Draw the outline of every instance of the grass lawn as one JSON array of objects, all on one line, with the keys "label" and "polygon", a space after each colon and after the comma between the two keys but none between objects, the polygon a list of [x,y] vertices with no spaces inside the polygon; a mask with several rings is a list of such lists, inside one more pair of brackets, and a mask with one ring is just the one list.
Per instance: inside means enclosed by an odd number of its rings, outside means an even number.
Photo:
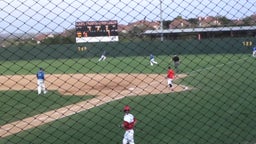
[{"label": "grass lawn", "polygon": [[37,114],[49,111],[55,109],[81,101],[92,98],[92,96],[64,96],[60,95],[57,91],[48,91],[48,93],[47,94],[38,96],[36,91],[1,91],[0,96],[0,103],[1,107],[0,116],[1,114],[0,125],[1,125],[25,118],[33,116]]},{"label": "grass lawn", "polygon": [[[255,81],[256,77],[256,66],[255,59],[247,55],[185,55],[181,57],[182,61],[180,68],[182,72],[188,74],[187,78],[174,82],[185,84],[194,87],[193,90],[180,93],[176,93],[153,95],[149,95],[137,97],[129,97],[102,105],[89,110],[44,125],[33,129],[29,130],[1,139],[0,143],[53,143],[57,144],[70,143],[121,143],[124,131],[117,126],[122,123],[123,114],[122,109],[124,105],[129,104],[132,108],[132,113],[137,117],[138,121],[135,130],[135,139],[136,143],[145,144],[175,144],[179,143],[200,144],[215,144],[256,143],[255,135],[256,107],[255,89],[256,85]],[[135,58],[116,58],[111,61],[106,61],[98,65],[97,69],[93,66],[97,62],[82,60],[77,60],[75,65],[72,61],[70,67],[78,67],[67,72],[73,73],[72,71],[84,73],[102,72],[107,73],[111,71],[114,73],[166,73],[166,65],[170,64],[168,56],[159,56],[155,58],[159,63],[158,68],[149,66],[148,58],[141,57]],[[50,73],[54,72],[59,73],[60,69],[49,68]],[[56,100],[59,104],[59,99],[54,100],[49,100],[51,106]],[[54,62],[50,65],[59,65],[62,63]],[[41,102],[49,101],[43,98]],[[43,110],[48,106],[41,106]],[[63,99],[63,104],[68,100]]]},{"label": "grass lawn", "polygon": [[[106,61],[98,62],[98,58],[86,59],[66,59],[44,60],[16,61],[1,61],[1,65],[0,70],[2,75],[27,74],[35,74],[38,70],[40,66],[45,69],[46,74],[77,73],[163,73],[165,74],[169,65],[173,66],[170,56],[163,55],[155,56],[155,60],[159,63],[157,66],[151,67],[149,61],[149,57],[140,56],[132,57],[107,57]],[[180,69],[185,73],[193,73],[197,71],[204,70],[208,68],[213,68],[219,65],[221,66],[227,63],[232,63],[238,60],[240,61],[248,58],[250,55],[229,55],[213,54],[211,55],[180,55],[181,62]]]}]

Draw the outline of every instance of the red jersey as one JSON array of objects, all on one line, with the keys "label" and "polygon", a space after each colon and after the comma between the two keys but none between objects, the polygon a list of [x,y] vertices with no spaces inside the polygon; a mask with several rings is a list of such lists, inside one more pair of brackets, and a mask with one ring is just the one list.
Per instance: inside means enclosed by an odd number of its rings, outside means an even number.
[{"label": "red jersey", "polygon": [[175,75],[175,72],[171,69],[169,69],[167,73],[167,77],[171,79],[174,79]]}]

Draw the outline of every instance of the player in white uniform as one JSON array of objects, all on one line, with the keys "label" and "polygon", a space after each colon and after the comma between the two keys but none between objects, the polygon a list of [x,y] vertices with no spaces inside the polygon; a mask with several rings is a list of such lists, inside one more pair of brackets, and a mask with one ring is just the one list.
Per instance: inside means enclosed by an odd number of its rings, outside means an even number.
[{"label": "player in white uniform", "polygon": [[98,61],[103,61],[107,58],[106,57],[105,54],[106,56],[106,51],[104,51]]},{"label": "player in white uniform", "polygon": [[45,76],[43,75],[45,75],[43,70],[44,69],[40,68],[36,75],[37,79],[38,88],[37,86],[38,92],[38,96],[39,94],[40,96],[42,89],[45,95],[47,93],[44,82],[45,78]]},{"label": "player in white uniform", "polygon": [[255,57],[256,57],[256,45],[254,48],[253,46],[253,51],[252,56]]},{"label": "player in white uniform", "polygon": [[129,106],[125,106],[124,109],[124,113],[125,113],[122,126],[125,130],[125,133],[122,141],[123,143],[124,144],[135,144],[134,139],[134,131],[133,129],[137,121],[135,117],[130,113],[130,108]]},{"label": "player in white uniform", "polygon": [[153,64],[158,64],[154,59],[154,55],[152,54],[150,54],[150,65],[153,66]]}]

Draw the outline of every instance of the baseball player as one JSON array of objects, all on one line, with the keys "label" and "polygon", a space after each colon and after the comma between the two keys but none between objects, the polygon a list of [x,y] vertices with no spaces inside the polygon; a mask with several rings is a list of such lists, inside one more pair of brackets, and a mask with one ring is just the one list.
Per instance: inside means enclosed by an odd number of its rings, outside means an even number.
[{"label": "baseball player", "polygon": [[134,131],[133,129],[137,121],[135,117],[130,113],[130,107],[127,105],[126,105],[123,110],[124,110],[125,115],[124,116],[122,127],[125,129],[125,133],[122,141],[123,143],[124,144],[135,144],[134,139]]},{"label": "baseball player", "polygon": [[256,45],[254,48],[253,46],[253,51],[252,56],[255,57],[256,57]]},{"label": "baseball player", "polygon": [[105,53],[106,55],[106,51],[103,51],[102,55],[101,56],[98,61],[104,61],[106,58]]},{"label": "baseball player", "polygon": [[150,54],[150,65],[153,66],[153,64],[158,64],[154,59],[154,55],[152,54]]},{"label": "baseball player", "polygon": [[45,78],[45,76],[44,72],[42,68],[40,68],[36,75],[37,79],[37,83],[38,87],[37,86],[38,91],[38,95],[42,94],[41,93],[42,90],[45,95],[47,93],[44,82]]},{"label": "baseball player", "polygon": [[167,75],[167,82],[169,86],[171,89],[172,92],[173,90],[173,83],[172,82],[175,77],[175,74],[174,69],[173,71],[169,65]]}]

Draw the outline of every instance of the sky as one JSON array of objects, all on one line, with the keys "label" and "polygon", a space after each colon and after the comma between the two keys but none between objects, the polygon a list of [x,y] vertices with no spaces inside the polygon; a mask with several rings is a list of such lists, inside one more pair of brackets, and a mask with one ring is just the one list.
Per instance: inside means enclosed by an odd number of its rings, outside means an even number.
[{"label": "sky", "polygon": [[[256,13],[256,4],[255,0],[0,0],[0,15],[1,19],[0,24],[0,34],[5,33],[34,33],[57,32],[62,32],[66,29],[70,29],[75,28],[75,22],[82,21],[117,20],[119,24],[126,24],[145,19],[149,21],[172,20],[178,16],[188,19],[189,18],[193,18],[209,16],[224,16],[230,19],[241,19]],[[161,14],[160,8],[162,12]]]}]

